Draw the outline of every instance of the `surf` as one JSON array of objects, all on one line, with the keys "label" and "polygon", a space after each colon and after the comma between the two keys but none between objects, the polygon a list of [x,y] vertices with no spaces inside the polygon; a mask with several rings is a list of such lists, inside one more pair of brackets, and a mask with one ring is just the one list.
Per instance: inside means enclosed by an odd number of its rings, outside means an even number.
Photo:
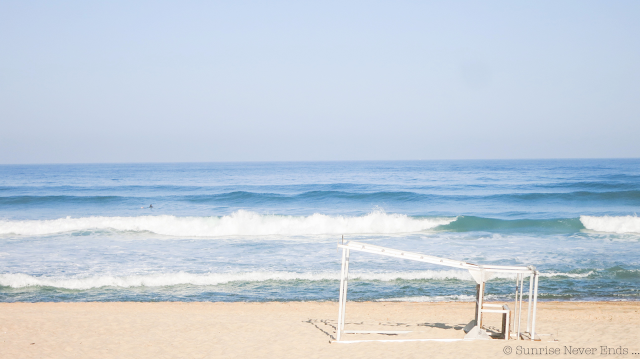
[{"label": "surf", "polygon": [[587,229],[599,232],[618,233],[622,234],[625,233],[636,233],[640,234],[640,217],[628,215],[626,216],[581,216],[580,220],[583,225]]},{"label": "surf", "polygon": [[275,215],[264,214],[243,210],[239,210],[229,215],[206,217],[179,217],[171,215],[124,217],[106,217],[102,216],[73,218],[69,217],[50,220],[0,220],[0,234],[27,235],[43,235],[94,230],[108,230],[156,233],[162,235],[185,237],[203,237],[277,235],[293,236],[297,235],[354,234],[386,234],[413,233],[431,229],[451,222],[456,218],[418,218],[400,214],[389,214],[381,210],[376,210],[362,216],[334,216],[317,213],[309,216]]},{"label": "surf", "polygon": [[[234,272],[226,273],[190,273],[181,271],[173,273],[161,273],[138,275],[80,275],[64,277],[44,276],[38,276],[21,273],[12,273],[0,274],[0,286],[13,288],[44,287],[73,290],[87,290],[106,287],[128,288],[143,287],[167,287],[181,285],[206,286],[213,286],[231,283],[257,283],[270,281],[285,282],[305,281],[309,282],[336,281],[340,279],[339,271],[301,272],[275,271],[257,271],[238,273]],[[474,282],[472,277],[467,270],[421,270],[417,271],[361,272],[350,273],[350,281],[374,282],[414,281],[422,282],[454,280]],[[618,268],[603,270],[590,270],[585,273],[569,273],[554,271],[543,273],[543,277],[550,278],[586,278],[590,276],[615,275],[637,278],[639,272],[635,270],[626,270]],[[502,280],[513,280],[515,276],[507,274],[502,274],[494,277],[491,281]]]}]

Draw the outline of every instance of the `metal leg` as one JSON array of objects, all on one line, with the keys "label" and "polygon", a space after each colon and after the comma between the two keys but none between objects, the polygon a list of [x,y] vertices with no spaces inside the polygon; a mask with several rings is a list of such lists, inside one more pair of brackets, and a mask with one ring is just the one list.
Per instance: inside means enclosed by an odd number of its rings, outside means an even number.
[{"label": "metal leg", "polygon": [[515,327],[515,321],[517,317],[518,300],[519,282],[520,274],[517,274],[516,277],[515,299],[514,304],[514,314],[512,317],[514,322],[512,327]]},{"label": "metal leg", "polygon": [[504,332],[505,340],[509,340],[510,338],[510,311],[507,311],[506,316],[506,327]]},{"label": "metal leg", "polygon": [[349,264],[350,250],[348,249],[347,248],[346,253],[345,269],[344,280],[344,291],[343,289],[344,298],[342,304],[343,308],[342,309],[342,325],[341,330],[344,331],[345,320],[346,316],[346,304],[347,298],[348,278]]},{"label": "metal leg", "polygon": [[520,299],[518,311],[518,317],[517,334],[517,338],[515,339],[520,340],[521,326],[522,307],[523,297],[524,275],[525,274],[520,274]]},{"label": "metal leg", "polygon": [[477,326],[478,315],[480,311],[479,305],[480,289],[480,284],[477,284],[476,287],[476,302],[474,319]]},{"label": "metal leg", "polygon": [[531,275],[530,278],[529,288],[528,305],[527,327],[527,328],[526,332],[531,333],[530,330],[531,328],[530,323],[532,311],[532,306],[531,308],[532,302],[532,297],[533,285],[534,275]]},{"label": "metal leg", "polygon": [[338,322],[336,326],[336,340],[340,342],[344,318],[343,308],[343,302],[345,298],[344,287],[345,277],[346,255],[346,249],[343,248],[342,255],[341,279],[340,283],[339,306],[339,313]]},{"label": "metal leg", "polygon": [[476,324],[481,330],[482,326],[482,313],[483,299],[485,287],[484,289],[485,282],[484,281],[479,284],[478,298],[477,307],[477,313]]},{"label": "metal leg", "polygon": [[534,275],[535,279],[534,280],[534,284],[533,305],[533,313],[532,320],[531,339],[532,341],[535,340],[535,327],[536,321],[537,307],[538,285],[538,280],[539,272],[536,271]]}]

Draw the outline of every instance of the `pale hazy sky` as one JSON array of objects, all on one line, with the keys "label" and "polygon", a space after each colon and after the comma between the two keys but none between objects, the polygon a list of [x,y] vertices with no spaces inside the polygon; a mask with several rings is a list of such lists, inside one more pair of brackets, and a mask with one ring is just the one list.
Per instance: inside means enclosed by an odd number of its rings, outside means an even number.
[{"label": "pale hazy sky", "polygon": [[333,1],[219,1],[6,1],[0,2],[0,163],[352,160],[619,157],[640,157],[640,1]]}]

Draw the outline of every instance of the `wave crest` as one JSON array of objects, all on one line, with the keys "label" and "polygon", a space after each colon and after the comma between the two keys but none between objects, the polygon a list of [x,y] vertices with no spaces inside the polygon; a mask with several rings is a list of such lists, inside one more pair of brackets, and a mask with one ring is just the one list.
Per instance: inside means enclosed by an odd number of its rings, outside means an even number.
[{"label": "wave crest", "polygon": [[[34,276],[21,273],[14,273],[0,274],[0,286],[15,288],[36,287],[48,287],[73,290],[86,290],[105,287],[131,288],[138,287],[164,287],[180,285],[211,286],[235,282],[298,281],[337,281],[341,278],[339,272],[328,271],[320,272],[279,272],[258,271],[254,272],[234,273],[210,273],[196,274],[184,272],[121,276],[107,275],[60,277]],[[373,281],[390,282],[398,280],[406,281],[457,280],[475,282],[467,270],[424,270],[422,271],[390,272],[351,272],[349,278],[353,281]],[[556,272],[548,273],[543,273],[543,277],[562,277],[583,278],[595,273],[591,271],[580,274]],[[511,280],[515,279],[515,275],[507,274],[498,274],[493,279]],[[637,270],[622,270],[623,275],[637,275]]]},{"label": "wave crest", "polygon": [[[232,282],[292,281],[297,280],[315,281],[332,280],[340,280],[339,272],[310,272],[306,273],[286,272],[264,272],[195,274],[183,272],[142,275],[118,276],[106,275],[68,278],[42,277],[19,273],[13,274],[0,274],[0,285],[14,288],[35,287],[51,287],[75,290],[84,290],[103,287],[120,287],[124,288],[139,287],[159,287],[179,285],[194,285],[198,286],[217,285]],[[455,270],[433,271],[425,271],[377,273],[351,273],[350,280],[381,281],[408,280],[444,280],[449,279],[472,280],[471,275],[466,271]]]},{"label": "wave crest", "polygon": [[145,231],[172,236],[212,237],[245,235],[312,235],[335,234],[387,234],[419,232],[452,222],[456,218],[416,218],[401,214],[388,214],[379,209],[363,216],[331,216],[317,213],[309,216],[264,215],[244,210],[239,210],[229,215],[217,217],[179,217],[168,215],[128,217],[101,217],[63,218],[52,220],[0,220],[0,234],[41,235],[92,230]]},{"label": "wave crest", "polygon": [[620,233],[640,233],[640,217],[628,215],[630,216],[581,216],[580,219],[585,228],[599,232]]}]

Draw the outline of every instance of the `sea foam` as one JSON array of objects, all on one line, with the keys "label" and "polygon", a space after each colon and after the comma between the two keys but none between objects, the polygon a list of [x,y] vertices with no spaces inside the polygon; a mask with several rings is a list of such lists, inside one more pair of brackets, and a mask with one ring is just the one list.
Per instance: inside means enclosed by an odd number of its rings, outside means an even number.
[{"label": "sea foam", "polygon": [[456,218],[415,218],[401,214],[388,214],[380,210],[375,211],[363,216],[332,216],[321,214],[306,216],[266,215],[244,210],[239,210],[229,215],[217,217],[178,217],[170,215],[127,217],[104,217],[100,216],[75,218],[70,217],[51,220],[0,220],[0,234],[39,235],[94,230],[143,231],[172,236],[211,237],[245,235],[310,235],[333,234],[386,234],[419,232],[452,222]]},{"label": "sea foam", "polygon": [[[340,274],[336,271],[314,272],[302,272],[255,271],[240,273],[205,273],[197,274],[184,272],[118,276],[110,275],[103,275],[59,277],[35,276],[22,273],[12,273],[0,274],[0,286],[16,288],[35,287],[49,287],[74,290],[86,290],[95,288],[108,287],[130,288],[137,287],[163,287],[181,285],[210,286],[234,282],[297,281],[324,281],[329,280],[336,281],[340,279]],[[473,281],[472,277],[467,270],[439,270],[410,271],[402,272],[350,272],[349,279],[353,281],[376,281],[389,282],[399,280],[411,281],[432,280],[452,280]],[[584,277],[590,274],[546,273],[545,277],[565,276]],[[494,279],[515,279],[515,275],[507,274],[502,274],[494,277]]]},{"label": "sea foam", "polygon": [[[294,281],[299,280],[313,281],[334,280],[339,280],[341,275],[337,272],[308,272],[304,273],[288,272],[259,272],[233,273],[216,273],[194,274],[185,272],[122,276],[102,275],[92,276],[54,277],[34,276],[20,273],[10,274],[0,274],[0,286],[6,286],[14,288],[35,287],[51,287],[76,290],[84,290],[103,287],[120,287],[124,288],[139,287],[158,287],[180,285],[195,285],[199,286],[216,285],[234,282]],[[350,273],[350,280],[381,281],[408,280],[444,280],[449,279],[472,280],[471,275],[466,271],[454,270],[398,272],[378,273]]]},{"label": "sea foam", "polygon": [[580,219],[585,228],[599,232],[622,233],[640,233],[640,217],[627,215],[629,216],[581,216]]}]

